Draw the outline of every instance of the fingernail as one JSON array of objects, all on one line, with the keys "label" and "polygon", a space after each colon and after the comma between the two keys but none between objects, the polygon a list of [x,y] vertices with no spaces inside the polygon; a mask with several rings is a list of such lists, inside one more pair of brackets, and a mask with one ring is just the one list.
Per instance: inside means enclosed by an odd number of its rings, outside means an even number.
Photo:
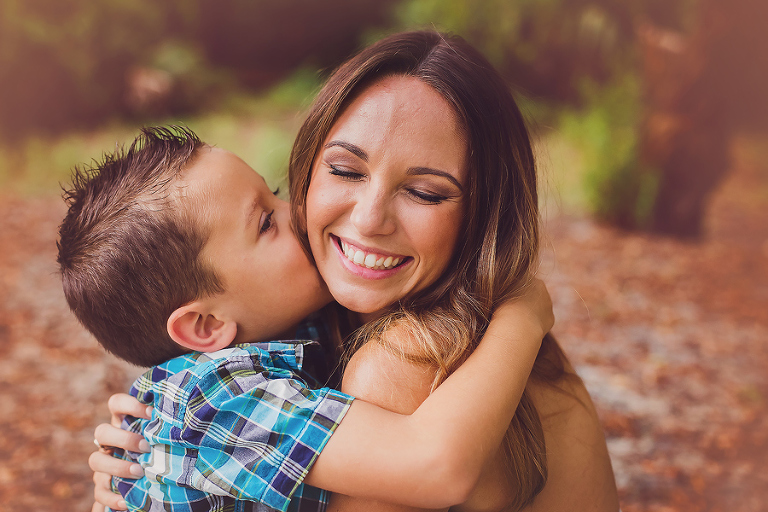
[{"label": "fingernail", "polygon": [[125,500],[119,500],[118,503],[118,508],[122,510],[127,510],[127,504]]},{"label": "fingernail", "polygon": [[135,476],[140,477],[144,476],[144,473],[142,467],[138,464],[132,464],[130,467],[130,473]]},{"label": "fingernail", "polygon": [[145,453],[149,453],[151,451],[149,443],[144,439],[143,439],[139,442],[138,446],[140,451]]},{"label": "fingernail", "polygon": [[146,409],[146,415],[149,417],[147,418],[151,418],[153,409],[153,407],[149,406]]}]

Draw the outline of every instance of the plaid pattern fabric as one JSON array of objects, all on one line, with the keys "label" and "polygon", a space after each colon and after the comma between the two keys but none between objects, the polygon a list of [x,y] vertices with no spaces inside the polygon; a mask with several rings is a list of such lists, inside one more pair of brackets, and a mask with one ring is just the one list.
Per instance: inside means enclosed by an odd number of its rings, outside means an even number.
[{"label": "plaid pattern fabric", "polygon": [[298,512],[325,510],[327,492],[303,484],[303,479],[351,404],[353,397],[328,388],[309,389],[306,382],[312,378],[301,373],[305,352],[314,342],[270,342],[241,345],[213,353],[192,353],[175,358],[149,370],[134,383],[130,393],[142,402],[155,406],[152,421],[127,417],[124,428],[144,435],[151,447],[151,454],[124,454],[143,465],[146,477],[136,480],[113,478],[113,485],[125,498],[130,510],[238,512],[276,510]]}]

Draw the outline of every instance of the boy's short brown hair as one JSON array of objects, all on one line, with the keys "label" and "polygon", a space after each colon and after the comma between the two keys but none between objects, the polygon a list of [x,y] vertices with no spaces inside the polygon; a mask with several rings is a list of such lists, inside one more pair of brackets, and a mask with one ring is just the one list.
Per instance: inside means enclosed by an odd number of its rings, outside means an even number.
[{"label": "boy's short brown hair", "polygon": [[158,128],[143,128],[127,151],[121,148],[88,167],[80,167],[73,170],[72,186],[62,194],[69,210],[59,229],[58,258],[65,296],[72,311],[106,350],[129,362],[143,366],[152,366],[188,351],[173,341],[167,333],[166,324],[169,315],[177,308],[198,298],[223,291],[222,281],[199,257],[208,237],[207,230],[192,218],[192,211],[172,195],[172,185],[204,144],[190,129],[180,127]]}]

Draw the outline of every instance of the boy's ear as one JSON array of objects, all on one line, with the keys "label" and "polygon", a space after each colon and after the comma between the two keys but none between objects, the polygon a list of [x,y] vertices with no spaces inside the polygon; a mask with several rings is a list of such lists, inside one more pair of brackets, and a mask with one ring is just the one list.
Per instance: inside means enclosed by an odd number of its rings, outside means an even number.
[{"label": "boy's ear", "polygon": [[234,342],[237,331],[237,325],[235,321],[229,320],[221,320],[209,312],[208,308],[200,301],[194,301],[175,310],[169,317],[167,321],[167,330],[170,337],[178,344],[195,351],[206,352],[212,352],[225,348]]}]

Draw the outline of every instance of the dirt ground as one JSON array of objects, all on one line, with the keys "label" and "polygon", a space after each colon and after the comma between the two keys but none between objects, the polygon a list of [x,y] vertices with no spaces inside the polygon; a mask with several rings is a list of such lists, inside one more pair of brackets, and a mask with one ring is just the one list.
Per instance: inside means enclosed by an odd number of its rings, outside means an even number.
[{"label": "dirt ground", "polygon": [[[544,274],[556,303],[557,335],[593,395],[605,427],[624,512],[655,511],[763,511],[768,509],[768,377],[768,205],[766,172],[742,161],[713,200],[707,222],[708,237],[702,242],[684,242],[615,230],[584,218],[557,216],[547,222],[548,245],[543,262]],[[125,388],[140,371],[104,354],[68,313],[55,270],[55,232],[65,210],[58,197],[26,199],[0,197],[0,355],[0,512],[28,510],[90,511],[92,487],[87,463],[94,425],[107,419],[106,397]]]}]

